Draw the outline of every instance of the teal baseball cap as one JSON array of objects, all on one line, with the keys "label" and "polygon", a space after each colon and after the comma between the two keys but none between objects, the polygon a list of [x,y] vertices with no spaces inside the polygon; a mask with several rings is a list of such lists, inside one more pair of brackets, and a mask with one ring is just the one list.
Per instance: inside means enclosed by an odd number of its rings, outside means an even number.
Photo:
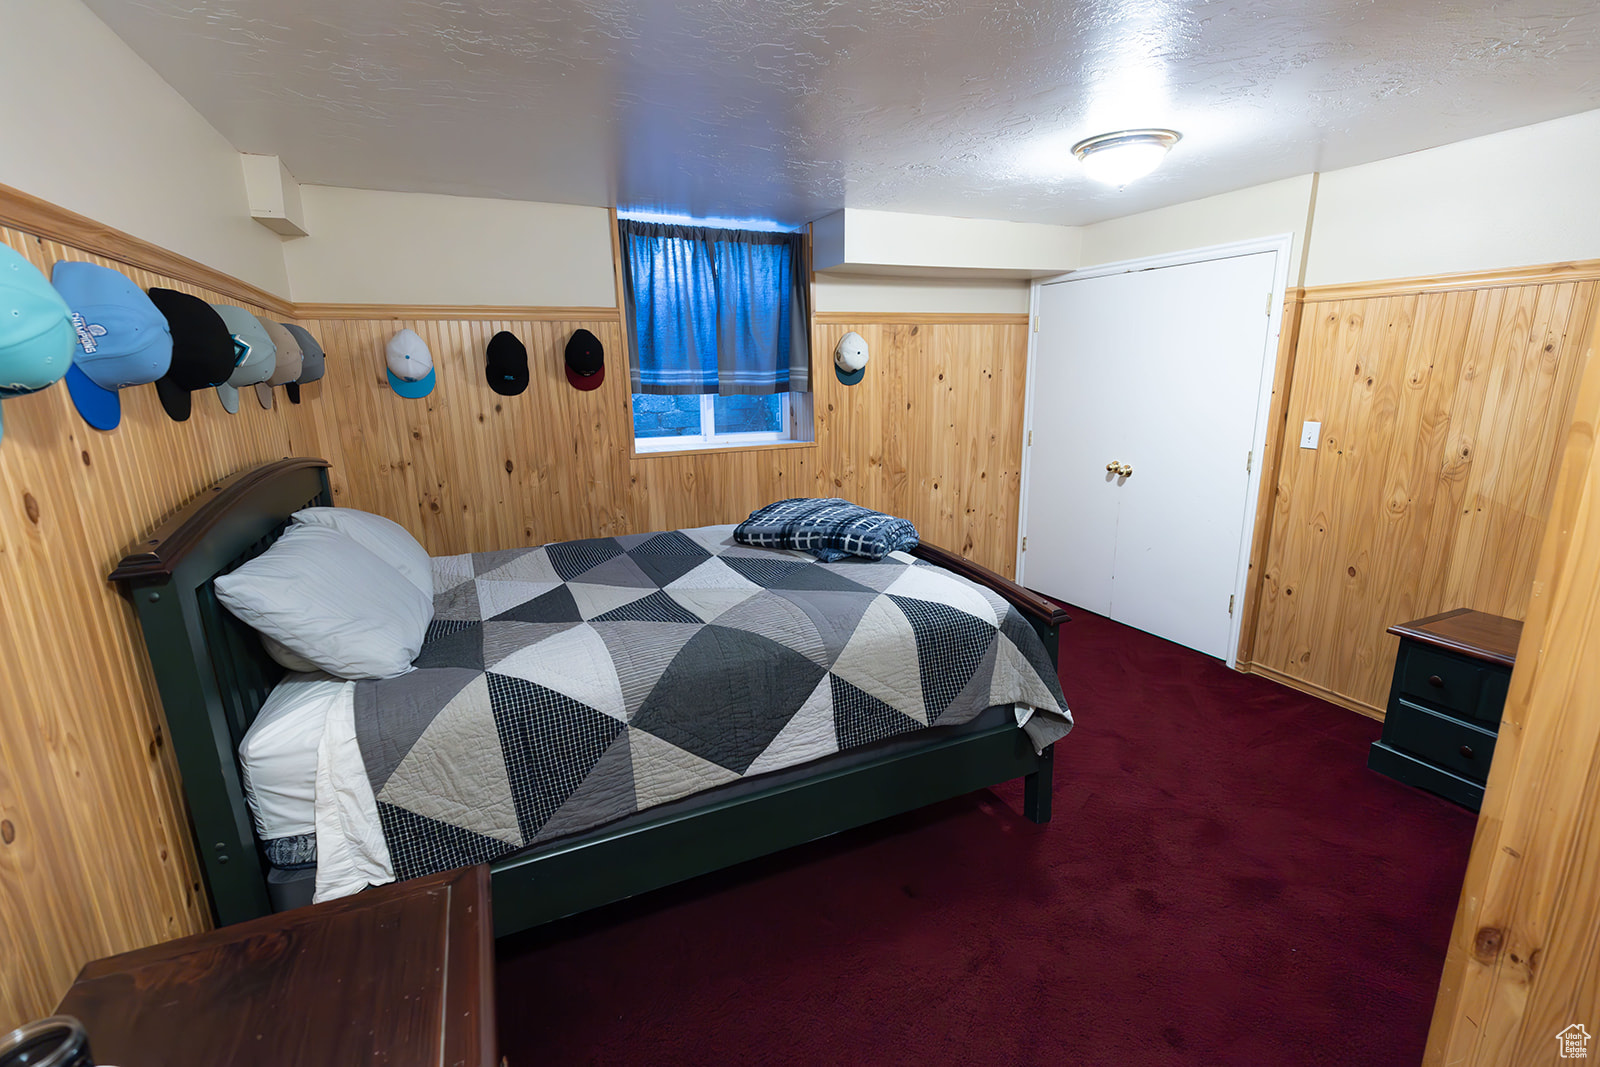
[{"label": "teal baseball cap", "polygon": [[79,414],[95,429],[111,430],[121,422],[120,389],[154,382],[167,373],[172,361],[173,341],[167,320],[145,292],[117,270],[90,263],[60,261],[52,268],[51,283],[70,307],[76,336],[72,365],[64,379]]},{"label": "teal baseball cap", "polygon": [[398,331],[386,344],[387,376],[392,389],[399,396],[411,399],[423,398],[431,393],[435,385],[435,372],[431,354],[422,338],[409,328]]},{"label": "teal baseball cap", "polygon": [[235,368],[225,383],[216,386],[217,393],[226,411],[235,415],[239,408],[239,389],[269,380],[276,365],[276,348],[256,316],[240,307],[228,305],[212,305],[225,323],[234,342],[236,359]]},{"label": "teal baseball cap", "polygon": [[0,399],[36,392],[63,378],[71,365],[76,336],[69,307],[39,271],[10,246],[0,242]]}]

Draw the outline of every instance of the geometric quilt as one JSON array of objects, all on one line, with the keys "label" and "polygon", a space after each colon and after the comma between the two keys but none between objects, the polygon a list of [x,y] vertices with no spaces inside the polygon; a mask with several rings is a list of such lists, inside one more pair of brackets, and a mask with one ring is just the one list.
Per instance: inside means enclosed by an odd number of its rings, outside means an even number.
[{"label": "geometric quilt", "polygon": [[594,539],[434,559],[435,616],[411,673],[355,685],[355,728],[397,877],[404,878],[493,859],[701,791],[920,730],[965,723],[992,705],[1027,704],[1050,736],[1063,735],[1072,723],[1054,670],[1033,628],[995,592],[907,554],[824,563],[805,553],[736,544],[729,525]]}]

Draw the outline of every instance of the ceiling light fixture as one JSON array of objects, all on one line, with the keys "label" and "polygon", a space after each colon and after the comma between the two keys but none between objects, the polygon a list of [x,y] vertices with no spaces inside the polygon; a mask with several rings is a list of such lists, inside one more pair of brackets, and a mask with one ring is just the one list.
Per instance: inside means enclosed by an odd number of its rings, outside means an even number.
[{"label": "ceiling light fixture", "polygon": [[1171,147],[1181,139],[1181,133],[1165,129],[1134,129],[1102,134],[1084,139],[1073,146],[1072,152],[1082,163],[1087,174],[1097,181],[1120,187],[1153,171],[1162,161]]}]

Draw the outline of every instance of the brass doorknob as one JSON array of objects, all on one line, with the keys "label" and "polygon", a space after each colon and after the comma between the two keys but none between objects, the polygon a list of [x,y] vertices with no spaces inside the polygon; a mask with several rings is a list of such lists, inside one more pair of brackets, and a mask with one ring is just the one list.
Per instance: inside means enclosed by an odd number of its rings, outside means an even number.
[{"label": "brass doorknob", "polygon": [[1133,472],[1132,465],[1122,464],[1116,468],[1116,473],[1122,477],[1129,477]]},{"label": "brass doorknob", "polygon": [[1116,474],[1119,470],[1120,464],[1114,460],[1106,465],[1105,470],[1109,473]]}]

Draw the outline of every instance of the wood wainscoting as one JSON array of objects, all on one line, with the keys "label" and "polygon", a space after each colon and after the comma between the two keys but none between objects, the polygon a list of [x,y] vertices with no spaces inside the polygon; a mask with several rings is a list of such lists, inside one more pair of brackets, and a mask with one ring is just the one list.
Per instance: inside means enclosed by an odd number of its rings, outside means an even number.
[{"label": "wood wainscoting", "polygon": [[[1567,445],[1557,479],[1479,822],[1441,981],[1424,1062],[1429,1067],[1556,1063],[1559,1035],[1580,1025],[1577,1044],[1587,1052],[1591,1026],[1600,1031],[1600,829],[1594,814],[1600,810],[1600,456],[1595,452],[1600,423],[1600,366],[1591,361],[1583,376],[1570,425],[1560,428]],[[1600,348],[1600,324],[1596,324],[1593,345]]]},{"label": "wood wainscoting", "polygon": [[[1563,266],[1377,286],[1306,290],[1298,328],[1281,442],[1257,543],[1263,545],[1253,634],[1242,643],[1241,666],[1381,719],[1398,643],[1387,626],[1460,606],[1520,620],[1526,612],[1536,559],[1598,303],[1596,271]],[[1320,448],[1298,448],[1301,424],[1321,422]]]},{"label": "wood wainscoting", "polygon": [[[926,538],[1005,574],[1014,568],[1026,343],[1026,317],[826,317],[815,326],[817,442],[756,450],[634,456],[620,323],[615,309],[305,307],[251,299],[254,291],[123,234],[86,223],[84,243],[68,245],[76,217],[0,189],[0,226],[29,218],[49,234],[0,227],[0,237],[46,273],[58,259],[97,262],[124,271],[142,287],[162,285],[278,317],[298,315],[328,350],[327,375],[292,406],[279,390],[274,411],[262,410],[247,390],[234,417],[208,392],[197,395],[189,422],[170,422],[150,386],[122,391],[123,422],[109,434],[92,430],[78,417],[63,386],[4,402],[5,435],[0,448],[0,915],[9,940],[0,990],[0,1030],[49,1012],[85,961],[202,930],[209,916],[156,689],[133,611],[104,578],[134,539],[213,481],[241,468],[292,454],[327,457],[338,503],[382,513],[402,523],[437,555],[604,534],[737,521],[758,506],[785,496],[840,495],[912,518]],[[403,401],[386,384],[383,353],[386,338],[407,325],[425,338],[435,358],[439,387],[425,400]],[[530,350],[531,382],[520,397],[499,397],[483,381],[483,348],[499,328],[515,332]],[[562,348],[578,326],[594,331],[608,350],[608,380],[594,392],[571,389],[562,372]],[[872,360],[860,385],[841,387],[828,368],[832,346],[850,328],[867,338]]]}]

